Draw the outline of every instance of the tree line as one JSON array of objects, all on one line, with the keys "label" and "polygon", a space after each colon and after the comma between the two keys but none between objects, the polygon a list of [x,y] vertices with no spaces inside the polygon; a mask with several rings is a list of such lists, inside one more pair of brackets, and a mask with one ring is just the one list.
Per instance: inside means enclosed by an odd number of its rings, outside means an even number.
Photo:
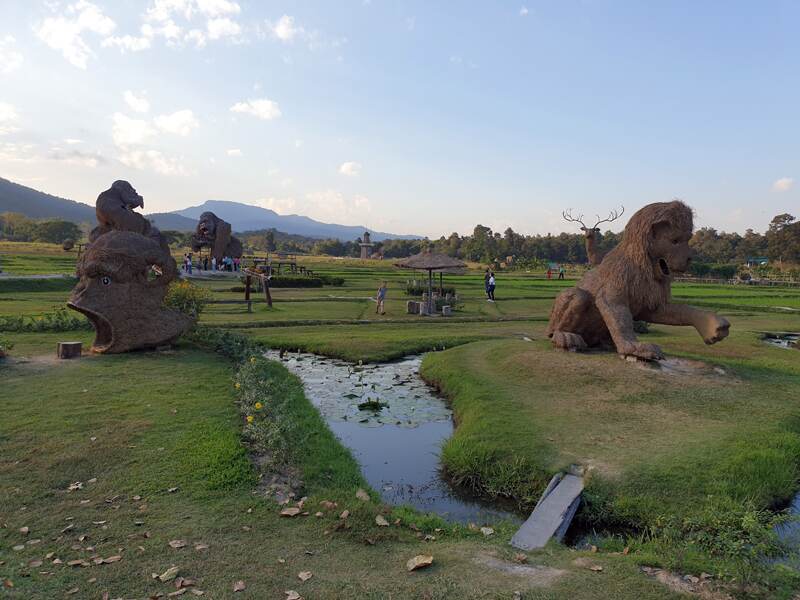
[{"label": "tree line", "polygon": [[43,242],[61,244],[67,240],[78,241],[82,236],[82,229],[73,222],[61,219],[33,219],[19,213],[4,212],[0,214],[0,239],[12,241],[33,242]]},{"label": "tree line", "polygon": [[[437,239],[387,240],[375,243],[373,251],[388,259],[400,259],[428,249],[466,260],[484,263],[503,262],[510,256],[516,264],[541,264],[547,262],[579,264],[588,262],[583,234],[578,232],[553,234],[522,235],[509,227],[501,233],[478,224],[469,235],[454,233]],[[763,257],[774,263],[800,263],[800,222],[792,214],[784,213],[774,217],[763,234],[748,228],[744,234],[723,232],[709,227],[698,229],[689,243],[696,252],[695,264],[741,264],[752,258]],[[359,257],[361,239],[342,241],[335,239],[316,239],[270,229],[237,233],[248,252],[277,251],[345,257]],[[17,213],[1,213],[0,218],[0,239],[62,243],[67,239],[78,240],[83,236],[80,227],[73,222],[60,219],[32,219]],[[602,254],[619,244],[622,234],[606,231],[596,242]],[[189,246],[190,232],[162,231],[170,244],[177,247]]]}]

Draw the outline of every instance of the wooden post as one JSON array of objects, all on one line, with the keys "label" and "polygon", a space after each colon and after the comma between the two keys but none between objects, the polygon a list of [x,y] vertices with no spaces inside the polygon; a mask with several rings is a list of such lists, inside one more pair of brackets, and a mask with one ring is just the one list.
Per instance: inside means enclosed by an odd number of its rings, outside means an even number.
[{"label": "wooden post", "polygon": [[248,313],[252,313],[252,306],[250,298],[252,276],[248,274],[245,279],[245,300],[247,303],[247,307]]},{"label": "wooden post", "polygon": [[269,280],[267,277],[262,277],[262,283],[263,281],[265,295],[268,307],[272,308],[273,305],[270,291]]},{"label": "wooden post", "polygon": [[68,359],[78,357],[80,357],[82,349],[82,342],[59,342],[57,346],[57,356],[61,359]]}]

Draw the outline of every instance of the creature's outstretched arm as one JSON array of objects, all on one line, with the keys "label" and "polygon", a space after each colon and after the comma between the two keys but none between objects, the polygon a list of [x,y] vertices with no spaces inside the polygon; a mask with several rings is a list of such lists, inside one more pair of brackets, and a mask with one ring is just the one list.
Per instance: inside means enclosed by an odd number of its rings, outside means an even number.
[{"label": "creature's outstretched arm", "polygon": [[699,309],[688,305],[672,304],[666,304],[657,310],[644,316],[647,321],[660,324],[683,326],[693,326],[701,336],[706,344],[713,344],[728,336],[730,324],[726,319],[712,312]]},{"label": "creature's outstretched arm", "polygon": [[639,342],[635,334],[632,314],[626,302],[618,298],[610,298],[603,294],[599,294],[595,299],[596,305],[610,333],[619,354],[634,356],[647,360],[658,360],[663,358],[663,353],[657,345]]}]

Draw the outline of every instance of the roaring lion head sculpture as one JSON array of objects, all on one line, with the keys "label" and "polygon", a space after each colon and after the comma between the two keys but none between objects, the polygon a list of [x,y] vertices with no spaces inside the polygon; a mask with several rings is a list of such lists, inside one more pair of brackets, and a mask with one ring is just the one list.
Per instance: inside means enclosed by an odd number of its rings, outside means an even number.
[{"label": "roaring lion head sculpture", "polygon": [[232,236],[232,229],[230,224],[219,218],[212,212],[204,212],[200,216],[196,231],[192,238],[191,243],[193,251],[198,251],[204,247],[209,247],[212,256],[219,261],[224,257],[238,258],[242,256],[243,250],[241,242],[237,238]]},{"label": "roaring lion head sculpture", "polygon": [[547,332],[557,348],[576,351],[599,346],[615,346],[618,353],[648,360],[664,358],[659,346],[638,341],[634,332],[633,320],[672,325],[689,325],[695,328],[707,344],[716,343],[728,335],[730,325],[727,320],[713,313],[670,302],[671,281],[674,275],[686,272],[690,263],[692,252],[688,243],[692,235],[693,223],[691,208],[677,201],[649,204],[635,213],[626,226],[621,243],[606,256],[598,266],[583,277],[575,287],[564,291],[557,297],[552,310]]},{"label": "roaring lion head sculpture", "polygon": [[127,181],[117,181],[97,198],[96,211],[99,225],[91,232],[90,243],[77,264],[77,275],[80,279],[71,293],[67,306],[86,315],[94,327],[96,335],[91,350],[101,353],[116,353],[137,349],[157,347],[172,342],[191,326],[192,320],[184,314],[162,306],[168,284],[178,276],[176,264],[163,237],[142,215],[133,212],[133,208],[143,206],[143,199]]}]

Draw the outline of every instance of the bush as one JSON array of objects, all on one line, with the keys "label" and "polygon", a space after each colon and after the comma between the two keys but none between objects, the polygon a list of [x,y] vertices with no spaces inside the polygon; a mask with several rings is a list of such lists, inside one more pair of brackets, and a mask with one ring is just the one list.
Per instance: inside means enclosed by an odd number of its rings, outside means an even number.
[{"label": "bush", "polygon": [[[409,280],[406,284],[406,294],[412,296],[422,296],[423,294],[428,292],[428,285],[427,281],[413,280]],[[454,286],[444,286],[441,291],[444,295],[449,294],[455,295],[456,292]],[[436,291],[440,291],[439,286],[434,283],[433,290]]]},{"label": "bush", "polygon": [[10,350],[13,349],[13,343],[7,338],[3,336],[0,336],[0,359],[5,358]]},{"label": "bush", "polygon": [[197,286],[186,280],[178,280],[171,283],[164,301],[164,305],[177,310],[194,318],[198,317],[209,300],[210,300],[211,294],[207,289]]},{"label": "bush", "polygon": [[[270,280],[270,288],[317,288],[323,286],[323,280],[319,277],[289,276],[273,276]],[[231,291],[239,291],[244,292],[244,288],[237,287]],[[253,287],[258,286],[258,280],[253,280]],[[243,276],[241,279],[244,284],[245,280]]]},{"label": "bush", "polygon": [[324,285],[334,286],[338,287],[343,286],[345,282],[345,278],[323,274],[319,274],[314,277],[321,279]]},{"label": "bush", "polygon": [[62,249],[65,251],[71,251],[74,247],[75,243],[73,239],[69,238],[68,238],[63,241],[62,245]]},{"label": "bush", "polygon": [[16,316],[0,317],[0,331],[19,332],[57,332],[93,329],[91,324],[83,315],[60,307],[54,312],[36,316]]}]

